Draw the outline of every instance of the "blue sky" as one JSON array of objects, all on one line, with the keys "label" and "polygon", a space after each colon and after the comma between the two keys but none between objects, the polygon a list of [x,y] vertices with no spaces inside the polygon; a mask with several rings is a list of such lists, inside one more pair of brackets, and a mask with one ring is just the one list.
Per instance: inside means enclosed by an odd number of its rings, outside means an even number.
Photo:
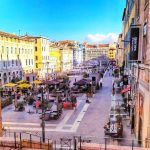
[{"label": "blue sky", "polygon": [[96,43],[100,37],[105,40],[104,36],[111,38],[112,34],[109,33],[117,34],[121,32],[122,28],[122,24],[121,20],[123,9],[125,6],[125,0],[0,0],[0,30],[14,33],[18,34],[20,29],[21,34],[28,33],[32,35],[41,35],[46,36],[53,40],[59,40],[68,39],[81,41],[88,40],[90,41],[94,37]]}]

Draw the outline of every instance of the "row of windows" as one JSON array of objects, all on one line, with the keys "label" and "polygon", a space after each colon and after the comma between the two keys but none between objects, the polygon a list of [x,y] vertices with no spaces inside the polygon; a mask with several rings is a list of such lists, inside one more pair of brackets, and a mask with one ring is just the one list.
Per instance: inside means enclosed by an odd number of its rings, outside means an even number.
[{"label": "row of windows", "polygon": [[17,53],[17,48],[10,47],[6,47],[6,48],[3,46],[1,46],[1,51],[3,54],[6,49],[7,54],[18,54],[16,53],[23,54],[33,54],[33,50],[31,49],[29,49],[19,48]]},{"label": "row of windows", "polygon": [[26,65],[33,65],[33,59],[26,59]]},{"label": "row of windows", "polygon": [[[27,41],[21,40],[17,38],[13,38],[2,36],[0,36],[0,39],[3,40],[14,42],[16,42],[21,43],[19,42],[29,43],[29,41]],[[31,42],[30,41],[30,43],[31,43]]]},{"label": "row of windows", "polygon": [[8,67],[15,66],[19,66],[20,64],[18,60],[13,60],[9,61],[3,61],[3,67]]},{"label": "row of windows", "polygon": [[[48,56],[42,56],[42,60],[50,60],[50,57]],[[38,56],[35,56],[35,60],[38,60]]]},{"label": "row of windows", "polygon": [[[42,39],[42,44],[49,44],[49,40],[45,39]],[[35,43],[37,43],[37,40],[39,39],[35,39]]]},{"label": "row of windows", "polygon": [[[12,72],[8,72],[8,75],[13,75],[18,74],[22,75],[22,71],[16,71],[16,73],[14,72],[10,73]],[[2,77],[2,74],[3,76],[7,76],[7,73],[5,73],[1,74],[0,72],[0,77]]]}]

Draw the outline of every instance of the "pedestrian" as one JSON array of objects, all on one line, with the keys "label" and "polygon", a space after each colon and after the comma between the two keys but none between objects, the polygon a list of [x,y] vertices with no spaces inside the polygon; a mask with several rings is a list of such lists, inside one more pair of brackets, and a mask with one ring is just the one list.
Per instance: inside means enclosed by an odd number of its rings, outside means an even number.
[{"label": "pedestrian", "polygon": [[102,88],[102,77],[99,81],[99,87]]},{"label": "pedestrian", "polygon": [[35,105],[36,109],[36,113],[38,113],[38,110],[40,106],[41,102],[38,100],[36,100]]}]

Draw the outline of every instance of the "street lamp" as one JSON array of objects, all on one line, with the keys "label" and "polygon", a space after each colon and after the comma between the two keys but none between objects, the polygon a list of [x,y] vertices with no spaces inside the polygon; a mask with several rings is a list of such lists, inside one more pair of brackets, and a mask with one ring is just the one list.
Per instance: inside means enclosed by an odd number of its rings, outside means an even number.
[{"label": "street lamp", "polygon": [[44,98],[43,91],[43,87],[40,87],[41,98],[42,102],[41,100],[42,104],[41,103],[42,112],[42,120],[41,124],[42,130],[42,140],[44,144],[45,140],[45,127],[44,114]]}]

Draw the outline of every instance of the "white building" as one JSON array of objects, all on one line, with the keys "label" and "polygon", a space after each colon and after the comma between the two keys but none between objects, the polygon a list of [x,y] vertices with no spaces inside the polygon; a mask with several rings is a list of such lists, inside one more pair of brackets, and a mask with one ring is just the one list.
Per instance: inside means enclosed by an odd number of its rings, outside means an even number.
[{"label": "white building", "polygon": [[96,58],[100,56],[107,56],[109,49],[109,44],[98,44],[100,45],[92,44],[87,44],[86,42],[85,47],[85,61],[92,60],[90,59]]}]

